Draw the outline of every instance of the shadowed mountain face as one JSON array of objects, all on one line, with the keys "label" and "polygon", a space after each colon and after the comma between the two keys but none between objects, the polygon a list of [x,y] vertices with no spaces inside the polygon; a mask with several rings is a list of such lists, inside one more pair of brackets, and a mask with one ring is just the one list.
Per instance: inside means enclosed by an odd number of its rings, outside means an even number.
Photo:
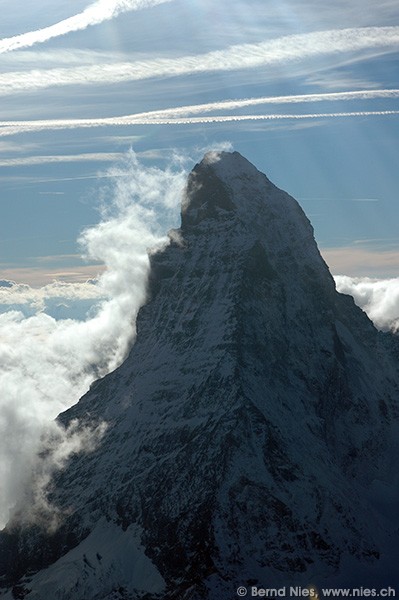
[{"label": "shadowed mountain face", "polygon": [[[397,339],[378,332],[349,296],[337,294],[332,278],[317,249],[311,225],[295,200],[277,188],[239,153],[209,153],[190,174],[182,206],[182,229],[170,233],[170,245],[152,256],[147,304],[139,311],[136,342],[121,368],[95,383],[78,404],[58,418],[66,426],[77,418],[82,427],[105,421],[108,429],[94,451],[73,456],[65,470],[55,476],[49,498],[62,515],[57,531],[49,533],[39,526],[20,525],[16,516],[0,537],[0,572],[7,597],[25,597],[29,600],[181,599],[231,600],[239,585],[266,587],[342,582],[352,586],[367,585],[367,573],[382,585],[398,541],[391,525],[390,503],[394,503],[394,432],[398,418],[399,382]],[[384,585],[395,585],[391,577]]]}]

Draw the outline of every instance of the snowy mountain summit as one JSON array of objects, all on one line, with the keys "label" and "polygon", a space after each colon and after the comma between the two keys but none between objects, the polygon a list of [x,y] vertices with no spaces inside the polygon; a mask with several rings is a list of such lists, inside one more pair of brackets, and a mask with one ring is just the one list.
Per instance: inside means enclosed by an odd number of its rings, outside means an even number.
[{"label": "snowy mountain summit", "polygon": [[0,575],[5,597],[33,600],[232,600],[243,585],[251,597],[252,587],[269,588],[287,586],[334,585],[385,587],[397,585],[398,520],[394,521],[395,487],[395,431],[398,421],[399,377],[397,344],[391,334],[379,333],[350,296],[340,295],[314,241],[312,227],[295,199],[277,188],[239,153],[210,153],[191,171],[182,205],[182,229],[170,232],[170,245],[152,255],[147,304],[138,312],[137,339],[123,365],[96,383],[77,405],[59,417],[65,427],[77,418],[81,427],[105,422],[108,428],[93,452],[75,455],[54,478],[48,500],[60,516],[58,526],[49,531],[40,524],[21,524],[16,516],[0,536]]}]

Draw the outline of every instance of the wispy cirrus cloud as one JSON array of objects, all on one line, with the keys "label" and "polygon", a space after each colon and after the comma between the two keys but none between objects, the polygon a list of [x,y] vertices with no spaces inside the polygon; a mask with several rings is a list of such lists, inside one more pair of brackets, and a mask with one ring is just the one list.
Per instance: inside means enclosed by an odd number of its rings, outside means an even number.
[{"label": "wispy cirrus cloud", "polygon": [[6,38],[0,39],[0,53],[9,52],[18,49],[31,47],[38,43],[42,43],[54,38],[65,35],[72,32],[86,29],[89,26],[96,25],[113,18],[124,12],[141,9],[171,1],[172,0],[97,0],[80,13],[76,14],[53,25],[37,30]]},{"label": "wispy cirrus cloud", "polygon": [[9,167],[32,166],[55,163],[86,162],[114,162],[121,158],[124,155],[121,153],[84,153],[72,155],[49,155],[9,158],[0,158],[0,167]]},{"label": "wispy cirrus cloud", "polygon": [[390,27],[370,27],[320,31],[304,34],[284,36],[261,43],[233,45],[228,48],[207,53],[173,58],[159,58],[128,62],[119,62],[88,64],[77,66],[43,70],[41,69],[9,72],[0,76],[0,95],[4,96],[12,94],[54,87],[74,85],[84,85],[113,84],[121,82],[143,80],[152,78],[169,77],[220,71],[230,71],[282,64],[327,55],[363,51],[367,49],[376,49],[388,52],[398,49],[399,43],[399,25]]},{"label": "wispy cirrus cloud", "polygon": [[350,90],[355,87],[359,89],[371,89],[378,88],[378,83],[369,78],[361,77],[352,72],[344,74],[342,71],[333,69],[333,70],[330,69],[326,72],[319,72],[316,74],[312,74],[306,77],[305,84],[312,87],[314,89],[316,87],[320,89],[331,90]]}]

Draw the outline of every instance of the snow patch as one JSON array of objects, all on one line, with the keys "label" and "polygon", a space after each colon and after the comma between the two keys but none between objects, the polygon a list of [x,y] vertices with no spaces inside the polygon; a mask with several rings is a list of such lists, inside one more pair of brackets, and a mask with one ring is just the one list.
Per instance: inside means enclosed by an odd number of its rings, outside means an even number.
[{"label": "snow patch", "polygon": [[[130,525],[125,532],[115,524],[102,519],[86,539],[77,547],[71,550],[52,565],[23,582],[23,587],[30,591],[29,600],[80,600],[105,598],[113,592],[122,589],[127,593],[161,593],[164,589],[165,583],[158,571],[146,554],[140,540],[140,532],[138,526]],[[10,600],[14,597],[9,592],[4,598]]]}]

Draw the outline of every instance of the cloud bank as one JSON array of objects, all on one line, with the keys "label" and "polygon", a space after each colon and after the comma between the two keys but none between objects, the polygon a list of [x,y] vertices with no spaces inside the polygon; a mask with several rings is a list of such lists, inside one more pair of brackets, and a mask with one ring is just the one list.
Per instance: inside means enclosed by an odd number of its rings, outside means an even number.
[{"label": "cloud bank", "polygon": [[[81,240],[88,257],[106,263],[107,269],[96,284],[88,283],[80,293],[77,288],[55,283],[36,295],[30,288],[3,281],[0,292],[7,295],[10,310],[0,315],[0,456],[0,523],[5,524],[13,507],[24,495],[24,490],[33,470],[38,468],[36,458],[43,435],[62,436],[52,421],[59,413],[75,403],[88,388],[93,380],[115,368],[123,359],[135,333],[135,315],[145,300],[149,263],[147,248],[167,243],[163,233],[168,226],[174,226],[186,177],[184,169],[176,163],[166,171],[141,167],[132,153],[121,166],[111,169],[114,185],[103,192],[102,219],[98,225],[83,232]],[[94,313],[80,321],[69,318],[57,320],[44,311],[50,299],[68,295],[77,297],[76,301],[81,303],[85,299],[95,306]],[[64,457],[67,448],[77,448],[68,434],[65,438]],[[12,305],[12,297],[21,306],[30,307],[30,311],[17,310]],[[36,491],[36,498],[43,498],[43,490]]]},{"label": "cloud bank", "polygon": [[39,288],[33,288],[29,285],[15,283],[14,281],[2,280],[0,284],[0,315],[12,310],[21,313],[25,317],[31,317],[43,312],[56,320],[69,319],[83,321],[92,316],[101,302],[109,298],[97,281],[88,281],[84,283],[72,283],[56,281]]},{"label": "cloud bank", "polygon": [[380,280],[368,278],[357,278],[345,276],[335,276],[337,290],[342,293],[352,295],[357,305],[366,312],[377,328],[384,330],[391,330],[395,332],[399,332],[399,278]]},{"label": "cloud bank", "polygon": [[54,38],[65,35],[69,33],[85,29],[90,26],[99,24],[115,17],[124,12],[141,9],[171,1],[172,0],[98,0],[91,4],[82,12],[48,27],[7,38],[0,39],[0,54],[19,49],[31,47],[38,43],[42,43]]}]

